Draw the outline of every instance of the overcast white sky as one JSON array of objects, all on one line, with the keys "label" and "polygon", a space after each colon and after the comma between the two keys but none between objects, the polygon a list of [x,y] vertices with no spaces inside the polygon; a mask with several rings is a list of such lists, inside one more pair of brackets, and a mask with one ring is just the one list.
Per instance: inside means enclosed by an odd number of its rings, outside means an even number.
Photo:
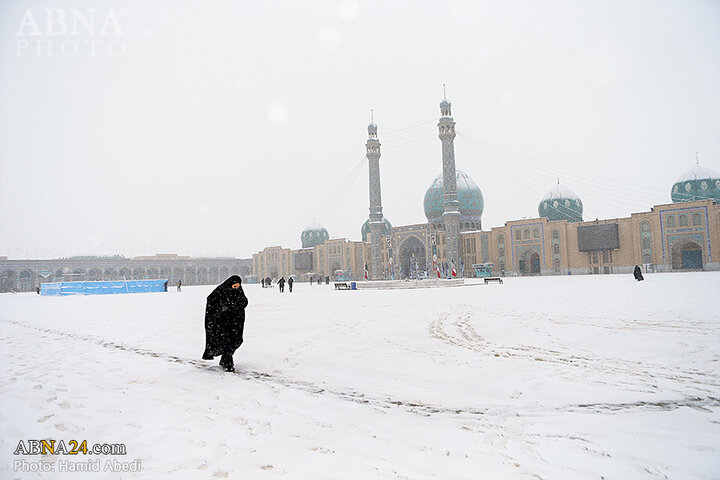
[{"label": "overcast white sky", "polygon": [[[669,201],[672,182],[695,163],[696,150],[703,165],[720,171],[720,1],[704,1],[356,2],[142,1],[43,2],[1,1],[0,9],[0,256],[37,258],[87,254],[141,255],[168,252],[198,256],[218,255],[247,257],[266,246],[300,247],[300,232],[314,218],[334,236],[357,240],[368,213],[367,163],[363,161],[370,108],[374,109],[383,148],[381,172],[384,215],[395,225],[426,222],[422,206],[424,192],[441,169],[441,147],[435,131],[444,82],[457,124],[456,164],[478,183],[485,197],[484,228],[502,225],[507,220],[537,216],[537,203],[558,177],[584,200],[585,219],[622,217]],[[73,8],[87,20],[95,8],[95,28],[72,24]]]}]

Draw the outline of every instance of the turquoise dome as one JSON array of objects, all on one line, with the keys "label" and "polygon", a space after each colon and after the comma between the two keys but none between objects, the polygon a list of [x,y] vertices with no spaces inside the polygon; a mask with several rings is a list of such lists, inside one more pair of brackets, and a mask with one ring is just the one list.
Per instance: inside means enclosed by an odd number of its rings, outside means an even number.
[{"label": "turquoise dome", "polygon": [[[364,222],[361,228],[361,233],[362,241],[366,242],[370,241],[370,223],[369,219]],[[386,219],[388,218],[383,218],[383,228],[382,235],[387,236],[391,234],[392,224]]]},{"label": "turquoise dome", "polygon": [[323,244],[325,241],[329,240],[329,233],[325,228],[318,224],[314,224],[305,228],[301,234],[302,248],[308,248]]},{"label": "turquoise dome", "polygon": [[674,203],[710,199],[720,203],[720,174],[698,164],[694,167],[683,174],[676,182],[673,186],[671,192],[671,198]]},{"label": "turquoise dome", "polygon": [[557,184],[545,195],[538,206],[538,213],[540,217],[546,217],[549,221],[564,220],[571,222],[582,222],[583,205],[581,199],[571,190],[563,185]]},{"label": "turquoise dome", "polygon": [[[461,231],[481,229],[481,218],[484,207],[484,199],[481,190],[473,180],[463,171],[457,170],[456,175],[457,190],[459,203]],[[424,199],[424,211],[428,222],[436,224],[442,223],[443,205],[443,177],[442,174],[436,177],[433,182],[427,190]]]}]

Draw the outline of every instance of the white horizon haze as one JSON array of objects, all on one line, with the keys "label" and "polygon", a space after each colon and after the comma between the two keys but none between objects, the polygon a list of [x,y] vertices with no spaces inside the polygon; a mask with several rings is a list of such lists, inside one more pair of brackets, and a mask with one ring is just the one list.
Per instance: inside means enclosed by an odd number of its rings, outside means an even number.
[{"label": "white horizon haze", "polygon": [[537,217],[539,199],[559,181],[583,199],[585,220],[624,217],[670,201],[670,186],[696,162],[720,172],[720,1],[693,1],[357,2],[112,1],[6,1],[0,2],[0,254],[12,258],[52,258],[79,255],[152,255],[156,253],[247,258],[268,245],[299,249],[301,229],[316,221],[334,237],[360,241],[360,228],[368,217],[368,176],[364,145],[372,108],[382,147],[380,163],[383,213],[394,226],[426,222],[422,198],[443,164],[436,126],[445,83],[457,127],[456,166],[470,175],[484,194],[483,231],[523,217]]}]

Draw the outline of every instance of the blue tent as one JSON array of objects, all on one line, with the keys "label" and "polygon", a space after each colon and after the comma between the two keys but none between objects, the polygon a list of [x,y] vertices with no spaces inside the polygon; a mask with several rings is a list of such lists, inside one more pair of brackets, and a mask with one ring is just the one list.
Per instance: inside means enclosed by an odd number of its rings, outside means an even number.
[{"label": "blue tent", "polygon": [[169,280],[161,279],[154,280],[105,281],[70,282],[41,283],[41,295],[53,296],[64,295],[94,295],[126,293],[162,292],[167,291],[166,285]]}]

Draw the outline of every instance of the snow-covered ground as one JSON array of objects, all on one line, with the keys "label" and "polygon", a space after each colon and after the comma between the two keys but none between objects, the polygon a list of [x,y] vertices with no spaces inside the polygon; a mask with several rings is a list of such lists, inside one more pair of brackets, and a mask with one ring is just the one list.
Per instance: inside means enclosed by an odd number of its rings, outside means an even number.
[{"label": "snow-covered ground", "polygon": [[[511,278],[502,285],[478,285],[440,289],[335,291],[331,286],[297,284],[292,294],[245,284],[249,301],[244,344],[235,355],[237,374],[223,373],[215,363],[200,360],[204,344],[203,318],[205,298],[212,287],[184,287],[183,292],[87,297],[39,297],[34,294],[0,294],[0,430],[0,478],[358,478],[699,479],[720,478],[720,273],[651,274],[640,284],[629,275]],[[12,455],[20,439],[74,440],[127,445],[123,461],[141,459],[141,473],[14,473],[14,460],[38,461],[38,457]],[[57,466],[68,456],[44,459]]]}]

